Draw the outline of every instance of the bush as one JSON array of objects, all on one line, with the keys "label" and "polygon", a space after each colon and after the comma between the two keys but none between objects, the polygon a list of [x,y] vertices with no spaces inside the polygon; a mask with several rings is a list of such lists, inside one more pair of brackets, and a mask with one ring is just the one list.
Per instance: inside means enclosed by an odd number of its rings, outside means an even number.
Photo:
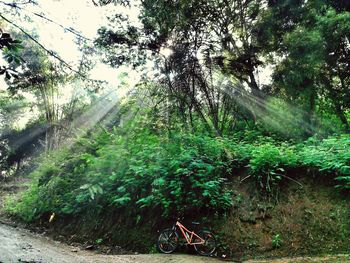
[{"label": "bush", "polygon": [[10,210],[26,220],[32,220],[46,213],[73,215],[93,210],[95,214],[105,211],[118,210],[122,214],[126,212],[136,218],[148,211],[152,211],[165,217],[180,214],[212,214],[223,213],[232,207],[231,193],[226,186],[227,178],[231,178],[237,169],[246,169],[265,193],[272,194],[290,168],[306,167],[322,174],[332,175],[338,182],[338,187],[350,189],[349,163],[350,159],[350,136],[331,137],[321,141],[315,138],[295,145],[291,142],[280,142],[268,137],[263,137],[255,133],[251,138],[240,135],[222,138],[176,132],[170,136],[158,134],[136,125],[110,131],[102,130],[77,141],[73,148],[61,150],[45,159],[33,174],[33,183],[20,202],[12,205]]},{"label": "bush", "polygon": [[225,174],[229,170],[223,142],[219,139],[185,134],[179,134],[172,138],[157,136],[145,130],[133,131],[127,136],[121,136],[124,131],[120,129],[109,133],[105,131],[95,135],[95,139],[81,139],[72,150],[57,152],[54,157],[47,158],[33,174],[34,182],[30,190],[24,194],[23,199],[11,210],[18,213],[24,219],[31,220],[45,213],[52,212],[59,214],[76,214],[90,210],[100,212],[105,209],[127,209],[135,215],[142,214],[144,210],[155,209],[164,216],[168,216],[180,213],[186,214],[223,212],[231,207],[231,196],[230,191],[225,189]]},{"label": "bush", "polygon": [[[293,163],[294,155],[288,152],[282,147],[278,147],[271,143],[267,143],[259,146],[253,149],[251,153],[251,158],[249,162],[249,166],[251,170],[251,174],[254,175],[259,184],[262,188],[268,192],[271,192],[273,187],[277,185],[278,181],[282,179],[281,175],[285,172],[285,167],[289,166]],[[292,156],[292,161],[287,157]]]},{"label": "bush", "polygon": [[317,169],[321,173],[331,175],[338,181],[338,187],[344,189],[350,189],[350,134],[344,134],[340,136],[333,136],[328,138],[321,141],[318,141],[312,138],[307,141],[304,146],[301,150],[300,155],[300,161],[304,166],[313,168]]}]

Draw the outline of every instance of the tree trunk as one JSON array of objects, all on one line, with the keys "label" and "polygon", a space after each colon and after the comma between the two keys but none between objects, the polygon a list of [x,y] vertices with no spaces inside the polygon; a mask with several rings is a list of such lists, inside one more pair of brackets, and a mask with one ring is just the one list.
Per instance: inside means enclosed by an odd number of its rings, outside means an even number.
[{"label": "tree trunk", "polygon": [[[346,130],[346,131],[350,131],[350,126],[348,121],[345,115],[339,100],[337,96],[337,92],[332,88],[331,81],[331,77],[327,78],[328,77],[324,77],[325,86],[329,92],[331,100],[332,100],[334,109],[337,116],[341,122],[344,126]],[[341,77],[341,84],[344,90],[344,82]]]},{"label": "tree trunk", "polygon": [[350,131],[350,128],[349,123],[339,103],[335,102],[334,103],[335,109],[337,117],[338,117],[344,126],[346,130],[346,131]]},{"label": "tree trunk", "polygon": [[309,100],[308,111],[305,111],[304,116],[304,122],[305,120],[304,129],[304,133],[306,137],[310,137],[310,136],[314,135],[315,125],[316,125],[315,120],[316,100],[316,91],[314,87],[311,87],[308,99]]}]

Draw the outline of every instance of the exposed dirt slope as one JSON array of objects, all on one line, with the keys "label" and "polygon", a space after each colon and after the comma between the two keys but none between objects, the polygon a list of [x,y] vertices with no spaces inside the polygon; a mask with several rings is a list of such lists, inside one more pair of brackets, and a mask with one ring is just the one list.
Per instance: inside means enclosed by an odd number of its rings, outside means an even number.
[{"label": "exposed dirt slope", "polygon": [[312,178],[302,177],[297,179],[302,186],[290,181],[281,186],[280,192],[275,200],[268,202],[257,198],[256,187],[247,183],[239,185],[234,189],[237,194],[237,204],[235,210],[222,224],[215,228],[220,229],[221,239],[227,244],[230,254],[234,257],[239,255],[243,258],[251,258],[258,257],[275,258],[289,256],[301,256],[305,255],[314,256],[328,254],[348,253],[349,249],[350,223],[349,219],[350,213],[349,196],[342,194],[326,182],[322,183],[320,178]]}]

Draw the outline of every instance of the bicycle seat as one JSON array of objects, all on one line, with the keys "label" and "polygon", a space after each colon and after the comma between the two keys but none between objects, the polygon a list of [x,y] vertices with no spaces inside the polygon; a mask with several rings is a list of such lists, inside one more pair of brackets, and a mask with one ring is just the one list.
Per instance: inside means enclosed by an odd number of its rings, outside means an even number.
[{"label": "bicycle seat", "polygon": [[195,225],[199,225],[200,223],[201,222],[193,221],[192,224]]}]

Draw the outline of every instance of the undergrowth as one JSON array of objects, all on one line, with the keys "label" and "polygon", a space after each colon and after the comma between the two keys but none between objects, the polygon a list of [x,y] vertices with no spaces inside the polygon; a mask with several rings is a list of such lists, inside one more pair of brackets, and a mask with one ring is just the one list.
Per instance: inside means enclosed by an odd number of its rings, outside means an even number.
[{"label": "undergrowth", "polygon": [[147,129],[129,128],[116,128],[110,131],[103,129],[77,141],[72,148],[60,150],[44,159],[41,164],[32,174],[33,179],[31,187],[22,197],[20,201],[9,202],[8,210],[27,221],[35,220],[45,213],[54,213],[58,215],[75,215],[89,211],[99,212],[111,209],[122,211],[126,210],[137,219],[147,210],[154,211],[165,219],[180,214],[192,214],[219,215],[229,210],[233,204],[231,190],[226,186],[229,178],[235,175],[240,168],[248,169],[249,176],[253,178],[263,194],[273,194],[281,181],[291,179],[288,175],[288,169],[301,168],[310,169],[319,176],[330,176],[336,180],[337,188],[350,189],[350,135],[333,136],[323,140],[312,138],[302,143],[280,142],[268,137],[253,136],[246,140],[242,136],[218,137],[220,138],[178,132],[161,136]]}]

